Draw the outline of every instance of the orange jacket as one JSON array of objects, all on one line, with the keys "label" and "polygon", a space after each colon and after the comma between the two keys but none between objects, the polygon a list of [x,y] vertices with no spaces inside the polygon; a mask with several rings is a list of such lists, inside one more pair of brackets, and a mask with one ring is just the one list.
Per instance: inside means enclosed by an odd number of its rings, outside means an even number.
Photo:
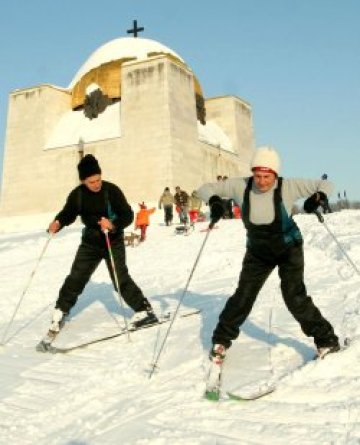
[{"label": "orange jacket", "polygon": [[142,225],[146,225],[148,226],[150,222],[149,220],[149,216],[153,213],[155,212],[155,206],[154,208],[148,209],[141,209],[137,212],[136,216],[136,220],[135,224],[136,228],[142,226]]}]

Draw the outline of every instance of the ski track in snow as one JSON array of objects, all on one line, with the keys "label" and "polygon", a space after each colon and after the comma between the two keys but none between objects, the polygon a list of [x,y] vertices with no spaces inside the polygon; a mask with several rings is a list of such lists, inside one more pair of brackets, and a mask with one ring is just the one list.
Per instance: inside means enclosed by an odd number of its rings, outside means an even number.
[{"label": "ski track in snow", "polygon": [[[75,225],[62,231],[52,239],[30,283],[29,278],[47,239],[47,234],[41,230],[43,220],[31,230],[12,233],[0,232],[1,298],[0,334],[2,338],[25,286],[29,286],[0,352],[0,444],[73,445],[128,444],[149,445],[180,445],[280,444],[293,445],[360,444],[360,303],[359,276],[348,263],[327,231],[313,215],[297,215],[296,219],[303,233],[305,248],[305,280],[309,293],[326,317],[332,322],[342,342],[347,337],[352,340],[348,348],[321,361],[310,361],[299,369],[294,365],[310,359],[313,353],[313,342],[304,336],[285,308],[280,293],[277,272],[273,273],[260,293],[252,312],[228,356],[228,383],[237,384],[256,378],[278,379],[277,391],[253,402],[233,402],[224,396],[217,404],[203,398],[212,330],[227,298],[235,290],[244,252],[245,236],[241,221],[221,221],[218,229],[211,232],[184,299],[182,309],[201,309],[201,313],[185,319],[176,319],[153,377],[149,380],[149,371],[169,325],[165,324],[131,335],[131,342],[123,336],[66,354],[42,354],[35,351],[35,345],[45,333],[58,290],[68,272],[79,241],[81,229]],[[162,225],[162,212],[157,212],[148,231],[148,241],[136,248],[126,248],[130,273],[149,298],[158,314],[175,310],[205,236],[200,230],[207,225],[199,223],[189,236],[175,235],[174,228]],[[63,341],[100,336],[109,330],[115,331],[132,312],[127,308],[120,309],[105,267],[101,263],[72,312]],[[360,211],[350,210],[324,216],[327,224],[356,265],[360,268]]]}]

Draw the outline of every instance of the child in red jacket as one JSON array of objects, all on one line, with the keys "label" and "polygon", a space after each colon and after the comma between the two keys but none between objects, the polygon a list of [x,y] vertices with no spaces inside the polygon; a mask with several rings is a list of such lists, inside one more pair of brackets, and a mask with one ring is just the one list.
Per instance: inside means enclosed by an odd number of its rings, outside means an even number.
[{"label": "child in red jacket", "polygon": [[150,220],[149,216],[153,213],[155,212],[155,207],[148,210],[146,206],[143,201],[140,205],[139,203],[140,210],[136,213],[135,229],[140,229],[141,233],[140,240],[141,242],[145,241],[146,235],[147,226],[150,224]]}]

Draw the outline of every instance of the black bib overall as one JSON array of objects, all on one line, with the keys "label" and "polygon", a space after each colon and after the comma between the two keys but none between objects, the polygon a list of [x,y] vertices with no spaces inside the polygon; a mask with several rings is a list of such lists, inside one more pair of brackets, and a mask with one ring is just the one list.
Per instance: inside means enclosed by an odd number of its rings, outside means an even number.
[{"label": "black bib overall", "polygon": [[[331,325],[322,315],[311,299],[306,293],[306,289],[303,278],[304,272],[304,260],[301,233],[293,219],[289,217],[283,205],[281,196],[282,178],[278,178],[278,185],[274,192],[274,219],[272,223],[257,225],[250,222],[250,193],[253,181],[250,177],[244,194],[242,214],[244,224],[247,230],[247,249],[245,254],[237,288],[232,296],[228,300],[219,318],[219,322],[213,333],[213,344],[220,343],[227,348],[231,346],[231,342],[238,337],[240,327],[249,315],[258,294],[266,280],[277,265],[282,295],[287,308],[299,323],[305,335],[314,337],[315,342],[318,347],[335,345],[338,341]],[[264,330],[264,340],[268,337]]]}]

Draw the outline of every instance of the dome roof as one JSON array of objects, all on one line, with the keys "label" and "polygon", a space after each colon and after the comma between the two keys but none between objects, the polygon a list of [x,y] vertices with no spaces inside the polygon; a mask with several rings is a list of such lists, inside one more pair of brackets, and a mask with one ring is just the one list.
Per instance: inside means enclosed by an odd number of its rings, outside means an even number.
[{"label": "dome roof", "polygon": [[128,37],[114,39],[108,42],[97,49],[91,55],[78,71],[68,87],[73,88],[78,81],[80,81],[83,76],[91,70],[105,63],[122,59],[130,59],[145,60],[153,53],[161,53],[170,54],[185,64],[184,60],[179,55],[169,48],[151,39]]}]

